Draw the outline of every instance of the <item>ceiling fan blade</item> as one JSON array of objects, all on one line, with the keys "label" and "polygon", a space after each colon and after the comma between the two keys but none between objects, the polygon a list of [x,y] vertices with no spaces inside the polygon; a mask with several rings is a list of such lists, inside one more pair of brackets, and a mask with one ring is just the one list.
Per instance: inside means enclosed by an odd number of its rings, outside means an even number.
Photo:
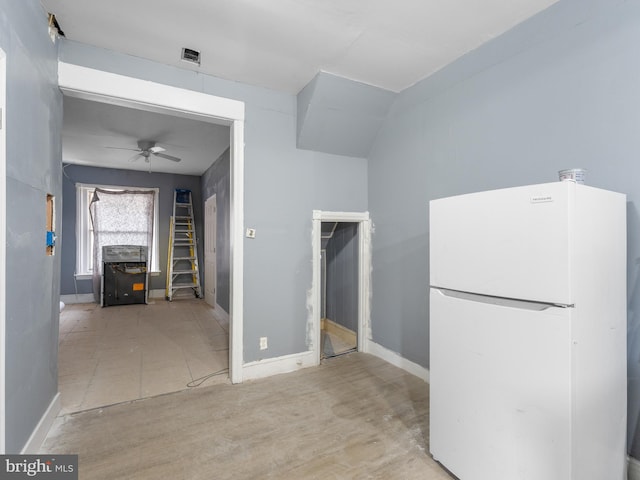
[{"label": "ceiling fan blade", "polygon": [[103,148],[112,149],[116,149],[123,150],[134,151],[138,152],[141,150],[134,148],[117,147],[111,146],[106,146]]},{"label": "ceiling fan blade", "polygon": [[154,146],[148,149],[150,153],[157,154],[166,151],[166,149],[162,147],[158,146]]},{"label": "ceiling fan blade", "polygon": [[137,153],[129,158],[128,161],[129,162],[133,163],[134,162],[140,157],[143,156],[141,153]]},{"label": "ceiling fan blade", "polygon": [[181,160],[181,158],[161,153],[157,153],[153,152],[155,156],[156,156],[172,161],[176,162],[180,162]]}]

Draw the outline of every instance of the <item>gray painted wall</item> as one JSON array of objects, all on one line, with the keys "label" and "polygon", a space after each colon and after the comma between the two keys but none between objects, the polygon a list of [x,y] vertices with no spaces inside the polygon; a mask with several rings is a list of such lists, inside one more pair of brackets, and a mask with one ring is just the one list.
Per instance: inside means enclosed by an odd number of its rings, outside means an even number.
[{"label": "gray painted wall", "polygon": [[640,457],[639,419],[640,397],[640,286],[638,280],[640,260],[640,163],[637,159],[640,148],[640,63],[637,56],[640,43],[640,2],[616,0],[564,0],[399,95],[374,146],[369,163],[369,206],[375,226],[373,241],[373,287],[372,328],[375,341],[428,368],[428,201],[435,198],[489,189],[556,181],[558,169],[577,167],[588,168],[587,184],[623,193],[628,195],[628,271],[629,445],[632,456]]},{"label": "gray painted wall", "polygon": [[326,244],[326,309],[326,318],[331,320],[357,333],[358,324],[358,223],[339,223],[336,228],[332,237]]},{"label": "gray painted wall", "polygon": [[[367,211],[367,160],[296,149],[296,96],[230,81],[72,42],[66,41],[61,44],[61,61],[239,100],[245,101],[245,227],[256,228],[256,239],[244,239],[244,362],[307,351],[307,295],[312,283],[311,258],[311,241],[312,213],[314,209],[333,211]],[[267,335],[269,348],[259,351],[259,339]]]},{"label": "gray painted wall", "polygon": [[229,314],[230,294],[230,152],[228,148],[201,177],[201,186],[203,202],[213,195],[216,194],[216,303]]},{"label": "gray painted wall", "polygon": [[160,275],[150,277],[150,289],[164,289],[166,284],[166,273],[169,231],[169,219],[173,212],[174,189],[179,188],[190,189],[192,192],[199,260],[203,258],[202,244],[203,234],[203,217],[202,200],[200,192],[200,177],[115,169],[99,168],[66,164],[64,168],[62,223],[62,262],[60,286],[60,294],[93,293],[92,280],[77,280],[74,284],[74,275],[76,263],[76,183],[159,188],[159,259]]},{"label": "gray painted wall", "polygon": [[[6,358],[4,364],[6,376],[6,449],[10,454],[20,452],[57,392],[57,360],[59,309],[60,250],[53,256],[45,256],[46,194],[54,195],[59,213],[62,204],[61,157],[62,98],[57,86],[57,48],[48,37],[46,14],[37,0],[0,0],[0,46],[7,55],[7,106],[6,110],[7,160],[7,180],[6,305]],[[60,214],[56,213],[55,221],[56,231],[60,231]]]},{"label": "gray painted wall", "polygon": [[381,88],[357,82],[321,71],[297,94],[297,144],[300,148],[337,154],[366,157],[395,97],[395,93]]}]

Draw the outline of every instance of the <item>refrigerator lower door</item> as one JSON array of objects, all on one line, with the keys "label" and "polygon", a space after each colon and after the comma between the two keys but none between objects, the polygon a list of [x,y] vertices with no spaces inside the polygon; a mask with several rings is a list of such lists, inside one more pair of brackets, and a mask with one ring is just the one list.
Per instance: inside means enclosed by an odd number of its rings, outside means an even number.
[{"label": "refrigerator lower door", "polygon": [[566,480],[572,478],[571,467],[571,317],[573,309],[532,305],[530,309],[522,302],[502,305],[490,298],[488,303],[449,296],[433,288],[430,295],[430,450],[434,458],[462,480]]}]

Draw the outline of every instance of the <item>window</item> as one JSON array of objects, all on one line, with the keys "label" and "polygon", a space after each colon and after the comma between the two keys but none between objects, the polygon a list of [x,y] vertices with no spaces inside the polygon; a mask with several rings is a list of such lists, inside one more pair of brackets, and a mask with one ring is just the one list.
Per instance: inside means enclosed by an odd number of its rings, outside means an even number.
[{"label": "window", "polygon": [[149,264],[151,273],[157,273],[160,271],[159,266],[158,243],[158,208],[159,188],[147,188],[123,186],[111,186],[80,184],[76,184],[76,206],[77,210],[76,217],[76,278],[83,279],[90,279],[93,273],[93,229],[89,211],[89,206],[96,188],[115,191],[132,190],[154,191],[154,218],[153,222],[152,243],[150,247],[149,258]]}]

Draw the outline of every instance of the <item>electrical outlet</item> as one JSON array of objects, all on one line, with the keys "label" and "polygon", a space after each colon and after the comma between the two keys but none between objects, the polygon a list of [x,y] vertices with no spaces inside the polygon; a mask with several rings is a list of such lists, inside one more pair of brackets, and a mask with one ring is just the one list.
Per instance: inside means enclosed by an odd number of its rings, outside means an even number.
[{"label": "electrical outlet", "polygon": [[268,348],[268,344],[267,337],[260,337],[260,350],[265,350]]},{"label": "electrical outlet", "polygon": [[255,238],[256,234],[256,230],[251,228],[247,228],[246,231],[246,237],[249,238]]}]

